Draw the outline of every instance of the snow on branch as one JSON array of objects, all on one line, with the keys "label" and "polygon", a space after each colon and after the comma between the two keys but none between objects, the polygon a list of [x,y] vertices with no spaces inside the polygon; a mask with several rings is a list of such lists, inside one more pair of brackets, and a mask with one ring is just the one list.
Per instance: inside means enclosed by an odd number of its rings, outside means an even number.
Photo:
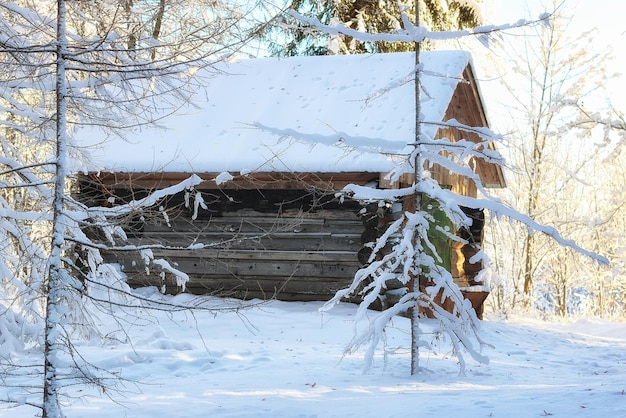
[{"label": "snow on branch", "polygon": [[552,14],[548,13],[543,13],[535,20],[519,20],[514,23],[499,25],[494,25],[482,26],[471,29],[454,31],[430,31],[424,27],[416,26],[408,19],[405,13],[402,13],[404,29],[398,30],[397,33],[369,33],[349,28],[340,23],[326,24],[321,23],[317,18],[311,17],[307,17],[293,10],[288,10],[287,14],[317,30],[333,35],[343,34],[364,42],[421,42],[428,39],[437,40],[448,40],[457,39],[468,36],[477,36],[482,39],[492,34],[498,33],[503,31],[536,24],[539,23],[549,25]]},{"label": "snow on branch", "polygon": [[352,184],[347,184],[341,191],[336,194],[336,197],[340,197],[344,195],[347,195],[356,200],[364,202],[387,201],[396,201],[406,196],[410,196],[416,192],[416,188],[412,187],[395,189],[375,189],[371,187]]},{"label": "snow on branch", "polygon": [[177,286],[181,288],[184,293],[186,284],[189,280],[189,276],[185,273],[180,270],[173,267],[170,263],[163,259],[153,259],[152,263],[158,266],[162,269],[161,275],[164,277],[165,273],[169,273],[175,276],[176,280]]},{"label": "snow on branch", "polygon": [[505,205],[501,202],[493,198],[475,198],[467,196],[458,195],[448,190],[442,189],[427,182],[422,182],[417,188],[417,192],[422,192],[433,198],[444,202],[454,200],[458,205],[471,208],[487,210],[498,217],[503,216],[521,223],[527,226],[530,233],[539,232],[549,236],[562,246],[568,247],[581,254],[586,256],[602,265],[608,266],[609,262],[607,258],[594,252],[585,249],[581,247],[572,240],[562,237],[556,228],[538,223],[529,216],[521,213]]},{"label": "snow on branch", "polygon": [[477,127],[464,124],[460,122],[455,119],[450,119],[444,122],[426,121],[421,121],[421,123],[430,125],[434,125],[443,128],[454,128],[458,129],[462,131],[473,133],[479,135],[486,142],[496,141],[500,141],[504,138],[502,135],[496,133],[487,127]]},{"label": "snow on branch", "polygon": [[344,187],[341,192],[337,192],[337,197],[348,196],[354,199],[366,202],[379,201],[394,201],[418,193],[423,193],[442,203],[442,206],[454,208],[460,206],[478,209],[484,209],[499,217],[503,216],[526,225],[530,233],[539,232],[549,236],[562,246],[567,247],[605,266],[609,264],[608,258],[583,248],[573,240],[562,237],[556,228],[538,223],[530,217],[507,206],[499,200],[490,196],[486,198],[476,198],[459,195],[448,190],[440,188],[434,181],[423,181],[419,185],[400,189],[374,189],[370,187],[351,184]]},{"label": "snow on branch", "polygon": [[95,207],[91,208],[86,212],[73,213],[76,219],[99,216],[122,216],[138,209],[149,207],[154,205],[163,198],[183,191],[191,189],[199,184],[203,181],[198,175],[194,174],[187,179],[175,185],[155,191],[144,198],[132,201],[122,205],[110,207]]},{"label": "snow on branch", "polygon": [[[424,122],[442,128],[453,128],[478,136],[482,140],[474,141],[464,139],[454,140],[446,138],[438,138],[434,139],[424,136],[416,143],[401,139],[389,140],[373,137],[353,136],[344,132],[339,132],[329,135],[305,133],[291,129],[284,129],[268,126],[256,121],[252,126],[282,138],[292,138],[312,146],[321,145],[330,146],[366,154],[385,155],[389,157],[397,157],[400,163],[390,175],[391,179],[402,173],[415,171],[411,164],[414,159],[412,153],[418,148],[427,162],[438,164],[457,174],[470,178],[475,182],[478,188],[483,189],[478,176],[468,164],[469,160],[473,157],[498,165],[506,165],[500,153],[490,147],[492,142],[501,140],[502,136],[495,133],[488,128],[481,128],[471,127],[452,119],[445,122]],[[441,156],[442,151],[447,152],[452,158]]]}]

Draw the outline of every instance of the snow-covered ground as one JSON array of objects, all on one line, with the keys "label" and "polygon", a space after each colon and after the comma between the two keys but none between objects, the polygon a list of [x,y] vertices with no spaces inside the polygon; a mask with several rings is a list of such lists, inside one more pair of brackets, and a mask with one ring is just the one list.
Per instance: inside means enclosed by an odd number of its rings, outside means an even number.
[{"label": "snow-covered ground", "polygon": [[[110,391],[104,394],[85,387],[72,388],[72,395],[85,397],[64,409],[68,417],[359,417],[620,417],[626,417],[626,324],[592,320],[558,323],[519,318],[505,319],[489,317],[483,322],[482,335],[492,346],[482,350],[490,359],[488,366],[468,360],[466,376],[458,376],[458,366],[445,341],[434,341],[435,354],[423,352],[420,362],[424,369],[418,376],[409,376],[409,319],[397,317],[388,333],[385,361],[382,349],[370,373],[362,374],[362,352],[342,358],[342,353],[354,330],[355,305],[341,304],[326,314],[318,312],[323,303],[271,302],[260,304],[256,302],[247,310],[214,315],[207,312],[169,314],[154,312],[139,321],[131,315],[122,316],[125,331],[134,345],[80,344],[81,352],[92,362],[138,384],[126,384],[123,397]],[[38,411],[28,406],[5,410],[0,405],[0,417],[31,417]],[[207,299],[215,307],[239,305],[241,301]],[[190,302],[191,295],[163,296],[173,301]],[[7,388],[0,386],[0,397],[5,398]],[[425,323],[424,330],[430,330],[432,324]]]}]

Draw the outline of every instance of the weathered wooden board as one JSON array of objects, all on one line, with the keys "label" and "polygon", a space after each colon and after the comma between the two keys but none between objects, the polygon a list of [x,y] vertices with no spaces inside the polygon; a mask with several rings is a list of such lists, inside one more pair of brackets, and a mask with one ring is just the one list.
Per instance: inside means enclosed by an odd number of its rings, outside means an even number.
[{"label": "weathered wooden board", "polygon": [[[234,277],[228,278],[224,276],[217,277],[213,276],[206,277],[199,275],[191,275],[185,291],[196,294],[215,294],[219,295],[246,298],[276,298],[282,300],[328,300],[339,290],[348,286],[351,282],[344,279],[333,279],[326,277],[304,277],[296,276],[279,278],[274,276],[266,276]],[[160,286],[165,284],[169,291],[176,291],[176,285],[172,278],[168,277],[163,283],[157,276],[148,276],[141,274],[130,274],[127,282],[132,286]]]},{"label": "weathered wooden board", "polygon": [[[216,276],[248,278],[258,276],[290,277],[296,275],[300,277],[317,277],[340,278],[351,277],[359,266],[357,262],[335,262],[328,260],[309,260],[305,258],[298,260],[282,260],[263,258],[261,253],[257,259],[235,259],[236,253],[231,253],[229,258],[171,257],[165,258],[173,267],[189,275],[200,275],[206,277]],[[129,256],[115,258],[125,273],[142,273],[146,271],[145,265],[136,257]],[[158,251],[154,256],[159,257]]]},{"label": "weathered wooden board", "polygon": [[322,252],[316,251],[290,251],[268,250],[262,252],[255,250],[239,250],[235,251],[216,249],[206,249],[192,250],[187,249],[183,250],[159,249],[154,252],[162,257],[199,258],[215,258],[225,260],[229,259],[254,260],[262,259],[270,261],[275,260],[285,260],[297,262],[301,260],[355,263],[355,252],[349,251],[326,251]]},{"label": "weathered wooden board", "polygon": [[[360,237],[364,227],[353,207],[343,210],[323,210],[312,212],[290,210],[275,214],[257,211],[249,208],[194,220],[186,211],[171,211],[168,218],[158,214],[143,218],[129,229],[128,244],[155,246],[151,250],[155,258],[165,260],[174,268],[185,273],[190,278],[185,290],[194,293],[212,293],[245,298],[263,298],[276,297],[283,300],[328,300],[338,290],[350,285],[359,265],[357,253],[361,246]],[[161,273],[161,268],[152,265],[147,273],[145,263],[136,252],[104,252],[107,261],[119,263],[132,286],[166,286],[168,292],[179,292],[173,273]]]},{"label": "weathered wooden board", "polygon": [[226,213],[201,220],[192,220],[190,214],[166,221],[163,217],[154,216],[142,225],[142,232],[153,232],[181,231],[198,232],[225,232],[285,232],[306,231],[310,232],[339,231],[346,233],[361,233],[363,224],[359,221],[356,211],[349,210],[341,211],[326,211],[310,213],[288,213],[271,216],[253,211],[244,210],[233,213]]},{"label": "weathered wooden board", "polygon": [[260,251],[271,250],[316,251],[336,251],[353,249],[356,253],[359,247],[359,234],[271,234],[266,235],[252,234],[239,234],[235,235],[217,234],[203,234],[183,236],[175,234],[162,233],[158,239],[150,237],[142,238],[130,238],[128,244],[146,245],[167,243],[168,246],[187,247],[191,244],[201,244],[207,247],[229,249],[256,249]]}]

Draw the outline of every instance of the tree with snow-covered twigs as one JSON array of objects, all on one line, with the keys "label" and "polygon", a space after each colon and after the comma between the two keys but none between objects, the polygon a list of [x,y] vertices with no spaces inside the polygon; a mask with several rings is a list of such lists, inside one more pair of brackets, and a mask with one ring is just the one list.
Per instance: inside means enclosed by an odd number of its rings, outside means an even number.
[{"label": "tree with snow-covered twigs", "polygon": [[623,231],[622,198],[617,198],[622,188],[619,135],[623,122],[617,109],[610,109],[605,98],[610,96],[610,84],[618,75],[609,73],[612,50],[587,45],[601,39],[598,29],[590,28],[577,32],[575,9],[569,10],[562,1],[548,1],[547,5],[552,11],[551,26],[542,25],[517,29],[514,37],[502,37],[489,49],[475,49],[477,63],[484,63],[484,79],[499,81],[497,99],[505,105],[503,115],[497,118],[504,135],[505,151],[510,168],[507,173],[509,187],[494,193],[539,223],[557,226],[562,234],[584,243],[586,248],[602,251],[611,261],[611,268],[600,268],[588,259],[542,235],[526,233],[524,225],[495,222],[488,223],[486,247],[490,252],[492,265],[497,274],[488,303],[496,310],[503,313],[522,311],[548,316],[623,316],[623,299],[619,295],[623,295],[624,277],[619,270],[621,246],[613,231]]},{"label": "tree with snow-covered twigs", "polygon": [[[563,13],[561,2],[553,2],[552,25],[520,29],[520,41],[512,44],[507,38],[486,54],[497,54],[502,61],[502,67],[490,66],[490,71],[508,75],[499,79],[510,97],[506,109],[512,130],[507,136],[510,163],[516,168],[509,172],[510,187],[499,195],[540,223],[558,225],[560,231],[592,248],[601,248],[610,256],[609,247],[597,242],[599,228],[590,234],[588,227],[591,219],[598,219],[602,210],[599,206],[611,207],[610,203],[597,204],[597,198],[607,180],[598,169],[599,162],[614,154],[610,142],[594,140],[600,122],[591,122],[586,111],[579,106],[583,102],[593,102],[593,98],[614,75],[607,73],[606,63],[610,58],[610,52],[581,46],[597,34],[593,30],[573,37],[569,29],[572,16]],[[495,290],[507,311],[520,306],[563,317],[581,311],[581,303],[592,298],[598,283],[604,282],[609,269],[601,269],[571,251],[540,235],[526,234],[519,226],[514,232],[506,225],[497,225],[492,234],[499,244],[505,243],[508,251],[497,252],[493,260],[503,278]]]},{"label": "tree with snow-covered twigs", "polygon": [[[574,104],[580,112],[579,117],[571,122],[572,128],[600,132],[602,140],[599,146],[602,150],[598,159],[593,166],[593,180],[597,187],[593,192],[584,196],[580,203],[585,203],[585,217],[581,217],[585,224],[581,230],[584,234],[584,239],[596,248],[602,248],[610,261],[610,268],[598,269],[584,260],[580,262],[579,269],[586,279],[582,287],[587,293],[589,301],[581,307],[591,314],[602,317],[623,318],[626,311],[626,249],[622,231],[626,230],[626,119],[623,113],[616,109],[610,109],[604,112],[590,110],[579,101]],[[593,228],[592,233],[587,233]]]},{"label": "tree with snow-covered twigs", "polygon": [[[572,241],[564,239],[556,229],[539,224],[529,217],[505,205],[485,190],[478,175],[472,170],[471,161],[480,159],[503,166],[504,162],[490,145],[502,138],[488,129],[463,125],[451,119],[439,127],[451,127],[480,136],[480,141],[436,139],[427,136],[421,129],[422,125],[433,122],[423,120],[420,111],[421,83],[420,43],[426,39],[435,40],[454,39],[463,36],[477,36],[488,45],[490,36],[509,28],[538,23],[549,24],[550,15],[544,15],[534,22],[520,21],[513,25],[481,27],[470,30],[451,32],[433,32],[413,22],[403,10],[401,18],[403,27],[395,33],[364,33],[341,24],[325,25],[316,20],[291,11],[293,16],[310,25],[311,29],[349,36],[364,42],[413,42],[416,46],[415,87],[416,93],[416,120],[415,139],[406,141],[413,146],[413,152],[404,156],[404,162],[387,176],[393,181],[408,173],[415,175],[413,186],[396,190],[379,190],[367,187],[350,185],[338,194],[365,202],[377,202],[381,207],[399,201],[413,201],[374,243],[367,264],[357,272],[351,286],[337,292],[336,296],[326,304],[325,310],[342,300],[357,294],[362,298],[358,311],[357,320],[368,318],[370,322],[366,329],[358,332],[347,348],[347,353],[366,345],[366,369],[371,364],[376,348],[385,337],[385,328],[394,316],[401,313],[409,313],[411,318],[411,374],[419,373],[419,350],[429,346],[421,331],[420,325],[426,311],[440,323],[439,332],[448,335],[462,372],[465,366],[464,351],[481,363],[489,360],[479,352],[484,342],[479,335],[479,322],[469,301],[465,300],[449,271],[444,268],[432,238],[434,234],[439,234],[451,240],[469,243],[433,216],[434,207],[441,212],[459,229],[471,227],[472,221],[463,211],[462,207],[487,210],[493,218],[506,217],[520,222],[531,231],[544,233],[562,245],[584,254],[601,263],[607,262],[604,257],[585,250]],[[428,168],[433,164],[438,164],[451,172],[465,177],[474,183],[481,197],[475,198],[458,195],[442,187],[428,175]],[[368,308],[387,291],[388,284],[395,281],[403,286],[393,292],[400,293],[398,302],[376,314],[369,313]],[[482,261],[485,268],[478,277],[486,278],[488,265],[486,255],[480,250],[470,262]],[[441,306],[447,298],[453,302],[448,311]],[[419,23],[419,7],[414,20]]]},{"label": "tree with snow-covered twigs", "polygon": [[[199,88],[194,82],[195,69],[211,66],[216,57],[236,51],[248,40],[225,29],[244,19],[246,7],[232,8],[211,2],[211,6],[223,7],[186,19],[187,25],[181,25],[177,17],[187,13],[178,7],[156,8],[149,2],[32,2],[26,0],[0,4],[0,49],[3,92],[0,98],[0,119],[3,125],[0,140],[0,210],[2,217],[0,224],[0,281],[0,361],[4,386],[21,388],[21,393],[0,401],[16,404],[27,404],[41,409],[41,417],[63,417],[62,406],[65,387],[80,383],[97,385],[108,394],[120,380],[118,376],[95,367],[82,358],[74,343],[79,338],[115,339],[124,331],[100,329],[92,310],[105,310],[115,317],[126,317],[144,306],[140,297],[133,295],[115,267],[103,263],[100,250],[141,251],[150,266],[156,266],[176,275],[182,288],[187,276],[162,260],[153,260],[149,247],[125,246],[126,234],[121,221],[157,204],[165,197],[178,193],[190,195],[189,203],[197,210],[203,201],[193,188],[201,180],[195,175],[177,185],[157,191],[122,205],[90,208],[72,198],[70,174],[80,169],[89,152],[73,144],[72,135],[76,130],[89,125],[107,127],[111,135],[120,135],[120,130],[154,123],[165,114],[172,113]],[[24,350],[42,350],[42,364],[21,364],[16,359]],[[183,309],[187,307],[161,304],[158,309]],[[93,239],[86,231],[98,231],[100,240]],[[152,12],[155,17],[147,23],[143,18]],[[25,377],[32,377],[35,383],[24,383]]]},{"label": "tree with snow-covered twigs", "polygon": [[[263,35],[268,41],[270,51],[275,55],[281,56],[343,54],[407,51],[413,48],[412,41],[405,42],[378,40],[371,42],[363,42],[360,36],[356,39],[342,33],[332,34],[326,31],[314,31],[302,30],[303,20],[289,15],[278,16],[277,24],[269,27]],[[338,22],[349,28],[357,29],[363,32],[387,32],[402,27],[399,11],[408,6],[408,14],[415,6],[416,1],[407,1],[403,3],[393,0],[365,1],[343,0],[326,1],[304,0],[290,0],[287,7],[307,17],[314,16],[323,23]],[[451,30],[477,26],[480,21],[480,1],[459,1],[455,0],[437,1],[427,1],[421,0],[420,11],[423,23],[436,30]]]}]

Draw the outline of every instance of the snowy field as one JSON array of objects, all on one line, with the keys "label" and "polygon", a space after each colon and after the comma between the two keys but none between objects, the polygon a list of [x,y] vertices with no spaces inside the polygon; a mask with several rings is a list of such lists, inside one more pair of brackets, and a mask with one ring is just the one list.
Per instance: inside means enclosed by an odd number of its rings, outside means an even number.
[{"label": "snowy field", "polygon": [[[418,376],[410,376],[408,318],[397,318],[389,330],[385,361],[382,348],[369,374],[362,374],[362,352],[342,358],[343,349],[353,334],[356,306],[343,303],[328,313],[318,313],[321,303],[278,302],[272,301],[238,313],[154,313],[140,321],[126,314],[125,332],[134,345],[81,344],[82,353],[92,362],[138,384],[126,384],[123,395],[81,387],[72,388],[72,394],[81,398],[64,409],[68,417],[346,417],[626,417],[626,324],[583,319],[572,323],[550,323],[520,318],[505,319],[489,317],[483,322],[482,335],[492,346],[482,350],[491,359],[488,365],[474,363],[469,357],[466,376],[459,376],[458,366],[445,341],[434,341],[435,354],[423,352],[421,361],[424,371]],[[12,409],[0,409],[0,417],[32,417],[38,412],[30,407],[23,406]],[[213,307],[221,307],[242,302],[208,298]],[[167,300],[190,302],[190,295],[181,295]],[[424,331],[432,328],[427,322]],[[106,396],[115,396],[115,403]]]}]

